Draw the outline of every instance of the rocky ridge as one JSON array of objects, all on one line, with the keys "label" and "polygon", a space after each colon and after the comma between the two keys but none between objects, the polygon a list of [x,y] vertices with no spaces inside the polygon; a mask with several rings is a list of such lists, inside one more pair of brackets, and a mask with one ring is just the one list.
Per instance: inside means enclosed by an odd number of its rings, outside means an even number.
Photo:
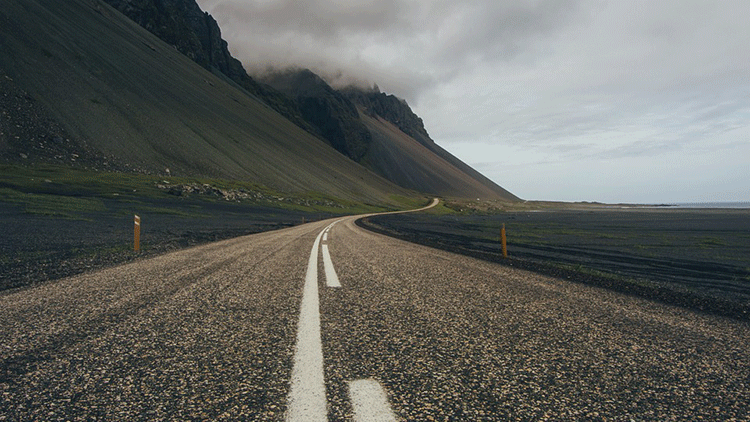
[{"label": "rocky ridge", "polygon": [[273,73],[266,76],[263,81],[290,98],[294,101],[305,119],[317,128],[319,132],[328,143],[340,152],[352,159],[359,162],[367,152],[372,141],[372,136],[360,119],[356,105],[349,100],[345,95],[334,89],[320,77],[309,70],[288,69],[288,70]]},{"label": "rocky ridge", "polygon": [[422,119],[412,111],[406,101],[395,96],[381,92],[376,85],[372,90],[368,90],[353,86],[349,86],[340,90],[341,94],[355,104],[360,107],[363,113],[374,118],[380,117],[394,125],[406,134],[424,145],[428,146],[434,143],[425,129]]},{"label": "rocky ridge", "polygon": [[[336,89],[331,86],[321,77],[308,69],[295,68],[279,69],[255,78],[248,75],[240,62],[231,56],[215,19],[201,10],[195,0],[104,0],[127,16],[202,66],[242,87],[251,94],[309,133],[324,141],[342,154],[399,186],[433,194],[480,196],[498,196],[513,200],[518,199],[437,145],[430,137],[421,118],[414,113],[404,99],[381,92],[377,86],[366,88],[352,86]],[[437,162],[440,168],[418,169],[408,163],[415,163],[414,157],[398,157],[405,149],[375,141],[373,137],[380,137],[366,121],[365,117],[388,123],[426,148],[418,153],[428,155],[415,160],[424,162]],[[409,142],[396,133],[394,143]],[[443,189],[444,181],[452,186]],[[456,184],[456,177],[465,181]]]}]

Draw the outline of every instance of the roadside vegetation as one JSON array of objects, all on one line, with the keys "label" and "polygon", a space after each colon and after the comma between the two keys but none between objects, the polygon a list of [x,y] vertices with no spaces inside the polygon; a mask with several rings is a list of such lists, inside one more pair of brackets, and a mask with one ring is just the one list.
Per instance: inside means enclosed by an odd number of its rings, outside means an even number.
[{"label": "roadside vegetation", "polygon": [[[58,210],[57,215],[75,218],[88,212],[102,211],[102,200],[112,200],[137,203],[149,200],[173,200],[174,212],[181,213],[181,199],[197,199],[207,202],[225,201],[248,205],[266,206],[308,213],[324,213],[351,214],[399,209],[383,204],[371,204],[342,199],[316,192],[284,192],[246,181],[189,177],[177,177],[141,174],[93,171],[62,166],[42,165],[27,167],[12,165],[0,165],[0,201],[24,205],[30,213],[42,213],[46,210]],[[424,200],[392,195],[392,201],[407,208]]]},{"label": "roadside vegetation", "polygon": [[[388,204],[375,204],[350,201],[315,192],[290,193],[276,190],[247,181],[92,171],[86,169],[47,165],[28,166],[0,165],[0,223],[5,229],[0,241],[0,290],[25,286],[207,242],[281,228],[336,216],[414,208],[424,205],[426,198],[391,195]],[[133,224],[134,214],[142,218],[141,252],[133,252]]]}]

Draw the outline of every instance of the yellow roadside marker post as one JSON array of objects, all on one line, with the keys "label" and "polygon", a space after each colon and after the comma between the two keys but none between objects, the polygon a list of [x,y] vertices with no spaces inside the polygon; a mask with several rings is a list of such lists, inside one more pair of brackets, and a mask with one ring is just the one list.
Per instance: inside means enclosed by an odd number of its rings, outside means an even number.
[{"label": "yellow roadside marker post", "polygon": [[508,257],[507,249],[506,236],[506,232],[505,225],[504,222],[501,231],[501,241],[503,259]]},{"label": "yellow roadside marker post", "polygon": [[134,251],[139,252],[140,250],[140,235],[141,221],[139,216],[135,214],[134,219]]}]

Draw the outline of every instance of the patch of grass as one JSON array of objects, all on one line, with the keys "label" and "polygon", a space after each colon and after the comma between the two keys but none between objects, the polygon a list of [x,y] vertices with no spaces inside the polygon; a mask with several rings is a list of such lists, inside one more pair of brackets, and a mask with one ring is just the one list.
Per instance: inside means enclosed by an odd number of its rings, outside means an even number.
[{"label": "patch of grass", "polygon": [[[198,211],[193,212],[185,211],[184,209],[160,207],[156,207],[145,205],[139,205],[137,208],[137,213],[144,214],[156,214],[171,215],[179,217],[194,218],[211,218],[211,214],[202,213]],[[116,215],[129,216],[133,215],[135,211],[127,210],[120,210]]]},{"label": "patch of grass", "polygon": [[84,219],[79,215],[82,213],[97,212],[107,210],[104,204],[100,199],[84,198],[46,194],[23,193],[10,188],[0,188],[0,200],[6,202],[20,205],[24,207],[26,213],[66,218],[71,219]]},{"label": "patch of grass", "polygon": [[391,201],[399,205],[399,209],[414,209],[423,207],[430,204],[432,202],[432,198],[426,199],[423,197],[407,197],[399,195],[390,195],[389,197]]},{"label": "patch of grass", "polygon": [[715,237],[702,237],[698,242],[698,246],[702,248],[714,248],[718,247],[727,246],[726,242],[719,238]]},{"label": "patch of grass", "polygon": [[439,204],[433,208],[423,211],[427,214],[439,216],[450,215],[455,215],[460,213],[456,209],[451,207],[447,202],[441,200]]},{"label": "patch of grass", "polygon": [[290,211],[294,211],[310,213],[320,213],[340,215],[351,214],[356,214],[387,211],[383,206],[361,203],[335,198],[331,196],[316,192],[311,192],[294,194],[282,193],[266,190],[265,194],[268,199],[259,200],[257,203],[264,206]]},{"label": "patch of grass", "polygon": [[[0,165],[0,188],[7,188],[17,193],[12,195],[6,194],[7,198],[17,198],[18,194],[52,195],[56,197],[85,198],[97,201],[101,199],[115,199],[121,202],[155,199],[180,201],[187,197],[207,202],[216,202],[225,200],[218,196],[193,193],[180,197],[171,194],[165,187],[184,185],[208,185],[212,188],[231,191],[239,190],[257,193],[259,198],[243,198],[240,203],[302,212],[335,214],[342,215],[415,208],[423,204],[424,198],[396,197],[390,199],[397,205],[369,204],[346,200],[315,192],[303,192],[293,193],[277,191],[250,181],[187,177],[169,177],[130,173],[102,172],[61,166],[41,165],[30,167],[11,165]],[[85,201],[80,201],[78,208],[71,205],[63,206],[61,212],[55,212],[55,208],[41,206],[41,201],[35,201],[40,205],[30,207],[28,212],[37,212],[69,218],[73,215],[69,211],[82,211],[87,208]],[[162,209],[156,211],[164,213],[169,211]],[[23,203],[32,201],[26,198]],[[93,208],[94,201],[88,207]]]},{"label": "patch of grass", "polygon": [[60,166],[42,165],[31,167],[0,165],[0,187],[8,187],[24,193],[53,194],[60,196],[110,198],[114,196],[127,197],[159,197],[165,195],[154,185],[155,176],[123,173],[101,172]]}]

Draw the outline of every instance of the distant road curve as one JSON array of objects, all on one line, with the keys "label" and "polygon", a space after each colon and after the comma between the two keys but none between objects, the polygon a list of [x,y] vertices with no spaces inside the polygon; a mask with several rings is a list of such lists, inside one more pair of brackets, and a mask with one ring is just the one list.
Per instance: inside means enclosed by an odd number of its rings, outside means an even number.
[{"label": "distant road curve", "polygon": [[[364,230],[354,224],[356,215],[213,243],[0,295],[0,420],[184,420],[293,420],[300,415],[327,420],[492,420],[524,419],[745,420],[750,408],[750,325],[742,322],[707,315],[404,242]],[[318,407],[295,413],[295,362],[299,346],[302,307],[309,289],[317,291],[319,370],[314,368]],[[335,273],[338,284],[327,281]]]},{"label": "distant road curve", "polygon": [[[439,198],[433,198],[432,202],[424,207],[412,210],[398,211],[389,212],[383,213],[381,214],[390,214],[407,213],[423,211],[434,207],[438,205],[440,201]],[[363,216],[359,216],[360,219]]]}]

